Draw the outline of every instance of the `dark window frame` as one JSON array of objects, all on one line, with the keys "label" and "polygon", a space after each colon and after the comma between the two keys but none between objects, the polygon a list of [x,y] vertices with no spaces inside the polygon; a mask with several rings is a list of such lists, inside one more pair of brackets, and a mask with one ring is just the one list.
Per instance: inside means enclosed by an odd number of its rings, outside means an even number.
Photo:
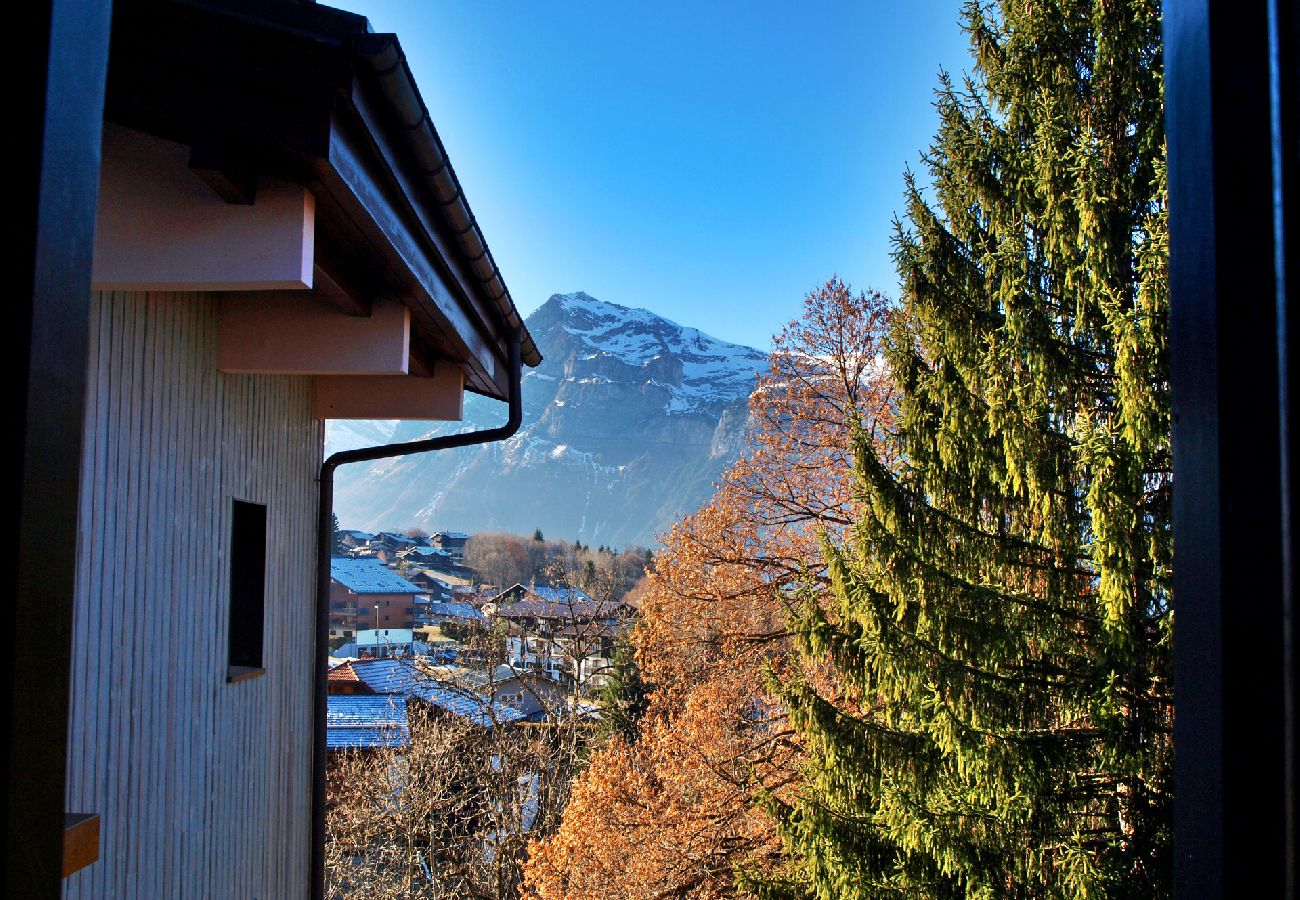
[{"label": "dark window frame", "polygon": [[265,674],[265,644],[268,514],[268,505],[232,497],[230,527],[228,605],[228,652],[227,683],[242,682]]}]

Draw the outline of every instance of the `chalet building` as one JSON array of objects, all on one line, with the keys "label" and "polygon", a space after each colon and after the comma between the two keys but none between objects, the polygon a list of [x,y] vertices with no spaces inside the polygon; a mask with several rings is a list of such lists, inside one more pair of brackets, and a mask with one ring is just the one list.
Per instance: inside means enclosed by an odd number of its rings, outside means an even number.
[{"label": "chalet building", "polygon": [[465,559],[465,549],[470,536],[464,533],[456,532],[445,532],[439,531],[430,536],[429,545],[447,552],[456,564],[463,564]]},{"label": "chalet building", "polygon": [[417,571],[417,575],[427,576],[417,580],[411,577],[413,583],[429,585],[427,596],[431,602],[450,602],[457,596],[458,592],[473,591],[471,586],[454,584],[443,577],[433,576],[429,578],[430,573]]},{"label": "chalet building", "polygon": [[357,548],[348,555],[353,558],[376,560],[385,565],[396,565],[399,561],[399,551],[382,543],[372,542],[365,547]]},{"label": "chalet building", "polygon": [[340,530],[338,542],[341,548],[346,550],[350,550],[367,546],[374,538],[375,536],[367,532],[355,530]]},{"label": "chalet building", "polygon": [[417,631],[431,646],[430,653],[441,658],[455,658],[459,656],[462,642],[471,642],[474,637],[484,634],[491,627],[489,618],[470,603],[463,601],[436,601],[422,602],[417,600],[415,618]]},{"label": "chalet building", "polygon": [[[312,3],[235,0],[119,0],[112,4],[102,122],[51,171],[64,202],[85,195],[99,200],[79,238],[56,243],[66,291],[41,295],[58,305],[58,337],[75,345],[55,354],[34,338],[31,353],[46,368],[44,414],[66,420],[37,454],[47,472],[24,485],[23,529],[61,521],[41,542],[41,586],[24,574],[14,634],[23,646],[70,634],[53,666],[15,664],[14,698],[42,697],[39,710],[14,700],[15,757],[43,761],[11,806],[9,892],[25,898],[307,897],[321,890],[325,720],[325,617],[317,598],[319,559],[330,554],[328,509],[320,520],[325,418],[460,419],[465,390],[507,401],[514,422],[519,366],[540,362],[431,124],[395,35],[371,33],[365,18]],[[362,561],[340,560],[340,607],[358,610],[355,627],[410,627],[415,586],[368,587],[352,579]],[[80,825],[66,840],[44,805],[53,795]],[[75,165],[92,163],[98,170],[77,181]],[[113,635],[114,654],[99,652],[106,635]],[[65,864],[63,845],[80,848]]]},{"label": "chalet building", "polygon": [[355,639],[360,631],[368,629],[411,629],[414,625],[415,599],[425,591],[401,576],[376,559],[336,559],[331,560],[330,623],[331,638]]},{"label": "chalet building", "polygon": [[381,549],[391,551],[396,555],[400,553],[422,545],[419,540],[400,534],[392,532],[379,532],[369,543],[370,547],[377,550]]},{"label": "chalet building", "polygon": [[571,687],[552,680],[536,672],[520,670],[506,663],[491,668],[454,665],[432,665],[423,668],[425,672],[441,684],[465,691],[471,691],[500,705],[511,708],[520,714],[519,722],[540,722],[568,715],[573,707],[573,693]]},{"label": "chalet building", "polygon": [[[325,751],[333,762],[341,755],[370,755],[390,751],[401,751],[410,746],[410,730],[406,698],[399,696],[377,696],[367,689],[363,692],[335,691],[334,670],[331,670],[327,710]],[[328,774],[331,796],[346,795],[350,773],[347,768],[338,769],[331,765]]]},{"label": "chalet building", "polygon": [[332,661],[327,676],[327,688],[329,696],[342,695],[371,694],[374,693],[358,676],[350,661],[336,662]]},{"label": "chalet building", "polygon": [[[440,578],[451,576],[450,583],[471,584],[479,574],[472,568],[456,562],[448,552],[440,551],[420,558],[412,564],[430,571]],[[409,556],[406,561],[411,561]]]},{"label": "chalet building", "polygon": [[504,608],[523,600],[563,603],[571,602],[584,604],[594,602],[586,592],[572,587],[554,587],[534,584],[528,585],[517,583],[496,592],[493,601],[498,608]]},{"label": "chalet building", "polygon": [[489,624],[488,618],[478,609],[468,602],[430,602],[425,609],[425,614],[431,625],[455,625],[473,628],[486,628]]},{"label": "chalet building", "polygon": [[630,617],[625,604],[609,604],[594,600],[581,591],[569,588],[532,588],[516,591],[517,585],[499,595],[493,607],[493,617],[504,624],[507,637],[507,657],[510,665],[521,670],[539,672],[554,681],[573,683],[582,688],[596,687],[603,683],[611,666],[615,642],[627,627]]},{"label": "chalet building", "polygon": [[559,716],[567,715],[570,709],[569,704],[571,693],[568,687],[539,673],[514,669],[509,666],[500,666],[487,686],[493,701],[507,706],[520,712],[524,722],[541,722]]},{"label": "chalet building", "polygon": [[413,546],[398,552],[397,557],[399,561],[413,565],[429,567],[436,563],[446,566],[458,565],[459,561],[447,550],[429,546]]}]

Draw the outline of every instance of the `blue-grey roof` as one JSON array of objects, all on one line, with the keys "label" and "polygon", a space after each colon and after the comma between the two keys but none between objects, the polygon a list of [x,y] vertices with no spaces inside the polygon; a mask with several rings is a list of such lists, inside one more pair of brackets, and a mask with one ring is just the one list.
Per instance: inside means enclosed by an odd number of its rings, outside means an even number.
[{"label": "blue-grey roof", "polygon": [[331,578],[356,594],[414,594],[423,593],[423,589],[407,580],[388,568],[380,560],[361,558],[336,558],[331,560]]},{"label": "blue-grey roof", "polygon": [[485,728],[491,728],[498,724],[509,724],[523,717],[520,712],[502,703],[495,703],[471,691],[440,682],[417,670],[410,662],[399,659],[356,660],[351,664],[359,678],[377,694],[397,694],[415,698]]},{"label": "blue-grey roof", "polygon": [[529,589],[530,593],[543,600],[556,603],[588,603],[593,602],[591,597],[583,591],[575,588],[561,587],[535,586]]},{"label": "blue-grey roof", "polygon": [[617,609],[614,605],[593,601],[583,601],[579,600],[560,602],[527,598],[511,604],[499,607],[496,612],[497,617],[508,619],[530,618],[567,620],[573,622],[581,620],[614,620]]},{"label": "blue-grey roof", "polygon": [[329,695],[327,711],[327,750],[402,748],[409,744],[409,729],[405,696]]},{"label": "blue-grey roof", "polygon": [[438,617],[456,619],[479,624],[487,624],[488,618],[471,604],[462,602],[430,602],[424,608],[425,614],[431,617]]},{"label": "blue-grey roof", "polygon": [[505,594],[518,588],[522,589],[522,599],[529,599],[540,600],[553,603],[582,603],[593,602],[591,597],[580,589],[569,587],[554,587],[542,585],[526,586],[521,584],[517,584],[498,593]]},{"label": "blue-grey roof", "polygon": [[408,549],[410,554],[428,557],[440,557],[451,558],[450,552],[444,549],[440,548],[425,546],[415,546]]}]

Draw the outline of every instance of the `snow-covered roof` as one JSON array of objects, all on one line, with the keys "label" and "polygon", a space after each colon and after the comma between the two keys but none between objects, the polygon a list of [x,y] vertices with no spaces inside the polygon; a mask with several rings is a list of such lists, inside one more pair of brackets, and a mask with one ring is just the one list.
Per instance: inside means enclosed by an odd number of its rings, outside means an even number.
[{"label": "snow-covered roof", "polygon": [[442,548],[418,545],[407,549],[403,552],[409,555],[428,557],[442,557],[451,558],[451,553]]},{"label": "snow-covered roof", "polygon": [[498,596],[510,593],[519,593],[522,600],[532,599],[558,603],[579,602],[594,602],[590,596],[580,589],[569,587],[556,587],[540,585],[527,586],[518,583],[503,591],[499,592]]},{"label": "snow-covered roof", "polygon": [[331,578],[355,594],[414,594],[423,593],[422,589],[394,572],[377,559],[368,559],[336,558],[331,560]]},{"label": "snow-covered roof", "polygon": [[525,599],[509,605],[498,607],[495,614],[499,617],[508,619],[529,618],[567,620],[575,619],[607,619],[615,617],[618,610],[614,605],[592,601],[559,602],[530,599]]},{"label": "snow-covered roof", "polygon": [[407,746],[410,737],[405,696],[329,695],[327,702],[327,746],[328,750],[398,748]]},{"label": "snow-covered roof", "polygon": [[456,619],[485,625],[488,621],[486,616],[471,604],[460,602],[430,602],[425,608],[427,616]]},{"label": "snow-covered roof", "polygon": [[399,694],[415,698],[485,728],[491,728],[496,725],[512,723],[523,717],[520,712],[501,703],[495,703],[470,691],[442,683],[423,673],[410,662],[396,659],[356,660],[352,665],[360,679],[378,694]]}]

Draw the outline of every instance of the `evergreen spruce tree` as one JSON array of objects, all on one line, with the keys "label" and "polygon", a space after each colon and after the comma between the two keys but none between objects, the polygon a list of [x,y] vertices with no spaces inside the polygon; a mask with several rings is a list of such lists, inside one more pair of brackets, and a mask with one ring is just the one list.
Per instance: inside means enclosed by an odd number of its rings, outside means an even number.
[{"label": "evergreen spruce tree", "polygon": [[941,124],[926,161],[934,184],[925,192],[907,178],[907,219],[895,232],[901,294],[887,353],[900,395],[890,455],[859,439],[856,465],[862,504],[851,542],[825,548],[831,587],[793,623],[805,674],[780,686],[808,752],[804,783],[795,800],[773,804],[793,860],[790,883],[758,885],[760,892],[842,900],[871,897],[1153,897],[1170,895],[1172,779],[1170,448],[1163,112],[1158,0],[1005,0],[968,3],[963,14],[974,52],[974,74],[960,83],[942,75],[937,103]]},{"label": "evergreen spruce tree", "polygon": [[649,705],[648,689],[637,662],[634,648],[627,635],[622,635],[615,642],[610,668],[596,695],[603,705],[594,743],[596,748],[603,746],[615,735],[630,744],[636,740],[642,719]]},{"label": "evergreen spruce tree", "polygon": [[341,544],[342,532],[338,518],[336,514],[331,512],[331,556],[342,556],[346,555],[346,548]]}]

